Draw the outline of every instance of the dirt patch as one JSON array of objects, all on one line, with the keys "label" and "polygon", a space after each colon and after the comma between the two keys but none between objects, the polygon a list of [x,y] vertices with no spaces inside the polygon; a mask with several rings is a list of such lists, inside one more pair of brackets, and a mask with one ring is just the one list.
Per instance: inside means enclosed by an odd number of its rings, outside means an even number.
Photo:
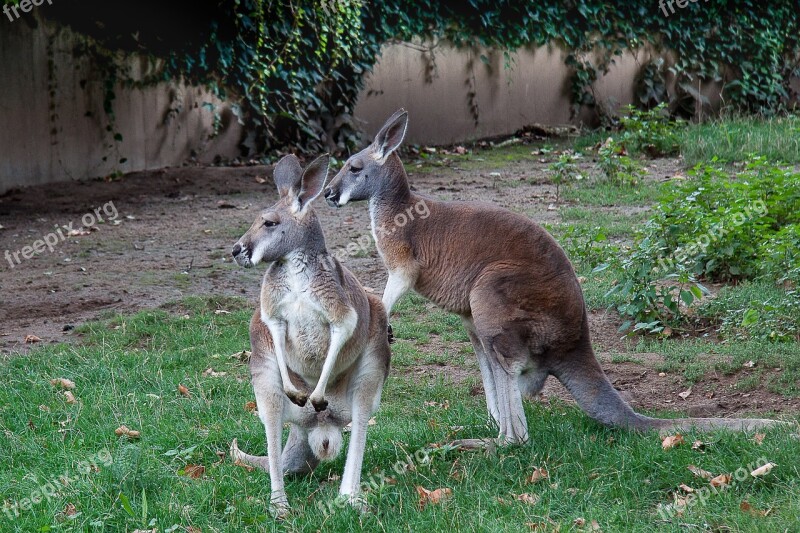
[{"label": "dirt patch", "polygon": [[[185,167],[126,175],[118,181],[71,182],[12,191],[0,198],[0,253],[18,251],[67,224],[80,229],[82,216],[113,201],[118,216],[97,226],[97,230],[60,239],[52,253],[48,251],[12,266],[5,257],[0,257],[0,349],[5,354],[26,351],[25,335],[35,335],[47,343],[70,341],[72,326],[115,312],[128,313],[161,306],[188,296],[243,297],[256,304],[262,269],[240,269],[229,259],[229,250],[262,208],[278,199],[267,166],[238,167]],[[604,354],[604,365],[616,386],[627,391],[639,408],[681,410],[710,408],[709,414],[798,410],[800,400],[789,400],[758,389],[744,394],[731,389],[737,376],[708,376],[685,401],[675,395],[682,390],[679,376],[659,377],[653,362],[609,364],[608,352],[626,353],[626,344],[617,330],[620,320],[611,312],[590,312],[590,324],[595,348]],[[470,169],[460,168],[457,162],[434,172],[411,164],[407,166],[414,189],[441,199],[490,201],[543,222],[559,222],[559,213],[553,206],[556,191],[546,180],[548,162],[532,159]],[[370,232],[367,208],[359,204],[336,211],[320,203],[317,207],[330,249],[341,248]],[[373,246],[368,252],[344,261],[370,290],[381,293],[387,274]],[[443,365],[420,365],[403,371],[448,376],[459,383],[472,376],[479,382],[477,369]],[[672,175],[680,168],[679,160],[657,160],[649,168],[655,180]],[[561,386],[551,379],[545,388],[546,394],[569,398]]]}]

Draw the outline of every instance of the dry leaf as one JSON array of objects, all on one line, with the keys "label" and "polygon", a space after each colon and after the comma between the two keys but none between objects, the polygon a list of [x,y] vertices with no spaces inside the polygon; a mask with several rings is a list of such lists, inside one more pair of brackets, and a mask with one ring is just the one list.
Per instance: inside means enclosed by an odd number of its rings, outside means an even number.
[{"label": "dry leaf", "polygon": [[749,368],[753,368],[755,366],[755,362],[751,360],[743,364],[743,367]]},{"label": "dry leaf", "polygon": [[590,530],[592,531],[596,531],[600,532],[601,530],[599,523],[595,520],[592,520]]},{"label": "dry leaf", "polygon": [[214,371],[212,367],[209,367],[201,374],[205,376],[217,377],[221,377],[227,375],[227,372],[221,371]]},{"label": "dry leaf", "polygon": [[222,209],[231,209],[236,207],[234,204],[228,201],[225,200],[221,200],[217,202],[217,208]]},{"label": "dry leaf", "polygon": [[703,441],[698,440],[694,442],[692,446],[692,450],[700,450],[704,449],[706,445]]},{"label": "dry leaf", "polygon": [[252,401],[250,401],[245,404],[244,408],[249,412],[256,412],[257,410],[257,406],[256,402]]},{"label": "dry leaf", "polygon": [[136,439],[140,438],[140,432],[138,431],[129,429],[126,425],[122,425],[115,430],[115,434],[118,436],[126,436],[131,439]]},{"label": "dry leaf", "polygon": [[24,339],[24,343],[26,344],[30,344],[37,343],[42,341],[42,339],[35,335],[27,335]]},{"label": "dry leaf", "polygon": [[77,510],[75,505],[71,503],[67,503],[67,504],[62,512],[63,516],[73,516],[77,514]]},{"label": "dry leaf", "polygon": [[680,484],[679,487],[681,490],[687,493],[691,493],[695,492],[695,489],[684,484]]},{"label": "dry leaf", "polygon": [[198,527],[193,526],[189,526],[186,531],[188,532],[186,533],[202,533],[202,530]]},{"label": "dry leaf", "polygon": [[450,406],[449,401],[450,400],[445,400],[445,402],[441,403],[433,401],[425,401],[423,405],[426,407],[434,407],[441,408],[445,410],[448,410]]},{"label": "dry leaf", "polygon": [[193,479],[197,479],[202,477],[205,472],[205,467],[201,465],[187,464],[183,469],[183,475],[184,475]]},{"label": "dry leaf", "polygon": [[768,515],[769,511],[759,510],[755,508],[750,504],[746,501],[742,501],[740,505],[740,510],[754,516],[761,516],[763,517]]},{"label": "dry leaf", "polygon": [[582,527],[586,524],[586,520],[583,518],[576,518],[573,522],[574,525],[578,527]]},{"label": "dry leaf", "polygon": [[755,433],[753,437],[754,442],[759,445],[762,445],[765,437],[765,433]]},{"label": "dry leaf", "polygon": [[82,236],[86,236],[91,234],[91,231],[87,229],[81,228],[77,228],[79,229],[74,229],[69,231],[67,235],[70,237]]},{"label": "dry leaf", "polygon": [[64,378],[57,378],[50,381],[53,386],[56,386],[66,390],[74,390],[76,386],[74,382],[68,379]]},{"label": "dry leaf", "polygon": [[267,181],[267,179],[263,177],[257,176],[254,178],[257,183],[261,184],[265,184]]},{"label": "dry leaf", "polygon": [[219,310],[215,310],[215,314],[218,315],[226,315],[231,314],[230,311],[218,309]]},{"label": "dry leaf", "polygon": [[662,448],[665,450],[672,448],[680,444],[684,441],[682,434],[677,434],[672,436],[667,436],[662,442]]},{"label": "dry leaf", "polygon": [[685,400],[691,395],[692,391],[692,387],[678,394],[678,396],[684,400]]},{"label": "dry leaf", "polygon": [[540,497],[538,495],[527,493],[516,495],[517,500],[531,505],[535,505],[539,501]]},{"label": "dry leaf", "polygon": [[776,465],[776,464],[769,462],[758,468],[752,471],[750,474],[752,477],[756,477],[763,476],[769,473]]},{"label": "dry leaf", "polygon": [[711,486],[716,487],[721,487],[730,484],[731,480],[731,475],[727,474],[722,474],[715,477],[710,480]]},{"label": "dry leaf", "polygon": [[71,391],[68,390],[63,393],[65,397],[68,404],[76,404],[77,402],[76,398],[75,397]]},{"label": "dry leaf", "polygon": [[710,480],[715,476],[710,472],[706,471],[694,465],[688,465],[688,470],[696,476],[703,479]]},{"label": "dry leaf", "polygon": [[440,504],[443,500],[452,496],[452,490],[449,488],[439,488],[432,491],[420,486],[416,486],[416,489],[419,496],[419,506],[422,511],[428,503],[435,504]]},{"label": "dry leaf", "polygon": [[179,384],[178,387],[178,391],[182,396],[186,397],[190,397],[192,395],[191,394],[187,387],[186,388],[183,384]]},{"label": "dry leaf", "polygon": [[544,468],[534,467],[533,473],[525,479],[529,483],[535,483],[543,479],[548,479],[549,475],[548,471]]}]

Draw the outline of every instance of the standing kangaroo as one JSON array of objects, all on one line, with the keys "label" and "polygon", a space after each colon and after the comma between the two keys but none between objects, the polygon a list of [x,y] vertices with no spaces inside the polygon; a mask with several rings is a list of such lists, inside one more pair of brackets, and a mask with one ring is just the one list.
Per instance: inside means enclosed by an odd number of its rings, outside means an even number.
[{"label": "standing kangaroo", "polygon": [[407,126],[407,112],[399,110],[386,122],[370,146],[349,158],[324,192],[329,205],[340,207],[351,201],[368,200],[372,229],[379,253],[390,272],[382,300],[388,314],[401,295],[412,289],[441,307],[460,316],[477,354],[490,415],[498,422],[500,442],[519,443],[529,440],[521,396],[537,395],[550,374],[560,380],[588,415],[604,424],[642,430],[653,428],[663,430],[692,427],[703,429],[724,428],[748,430],[778,423],[763,419],[688,418],[669,420],[651,418],[635,413],[612,386],[596,358],[590,342],[588,318],[580,285],[567,257],[551,235],[528,218],[494,206],[476,203],[438,201],[412,192],[402,162],[395,152],[403,141]]},{"label": "standing kangaroo", "polygon": [[[269,470],[271,485],[271,510],[280,517],[289,510],[283,479],[285,473],[309,473],[323,460],[335,460],[342,446],[342,428],[352,421],[352,430],[340,491],[352,503],[357,502],[368,422],[379,404],[383,385],[389,372],[390,352],[387,335],[387,314],[378,298],[367,294],[354,276],[327,252],[323,231],[311,205],[322,190],[328,173],[328,156],[322,156],[310,164],[304,173],[295,155],[283,158],[275,167],[274,176],[280,198],[276,204],[262,212],[232,250],[237,264],[249,268],[261,262],[270,263],[262,283],[259,308],[250,322],[251,351],[250,370],[259,415],[266,429],[268,457],[250,456],[239,451],[235,441],[231,448],[231,456]],[[291,423],[287,444],[282,453],[282,431],[284,420]]]}]

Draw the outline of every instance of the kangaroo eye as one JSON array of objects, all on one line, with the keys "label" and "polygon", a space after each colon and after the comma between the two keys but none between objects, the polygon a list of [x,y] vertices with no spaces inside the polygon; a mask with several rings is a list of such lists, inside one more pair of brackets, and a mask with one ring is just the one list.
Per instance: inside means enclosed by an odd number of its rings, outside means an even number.
[{"label": "kangaroo eye", "polygon": [[354,161],[350,164],[350,168],[351,172],[355,173],[359,173],[363,168],[363,163],[360,161]]},{"label": "kangaroo eye", "polygon": [[263,225],[265,226],[263,227],[273,227],[278,225],[278,222],[273,221],[269,220],[266,220]]}]

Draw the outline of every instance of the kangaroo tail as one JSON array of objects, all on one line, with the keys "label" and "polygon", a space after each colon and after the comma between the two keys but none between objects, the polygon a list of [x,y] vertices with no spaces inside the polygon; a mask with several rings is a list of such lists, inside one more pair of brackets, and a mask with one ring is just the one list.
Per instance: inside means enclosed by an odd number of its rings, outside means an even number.
[{"label": "kangaroo tail", "polygon": [[791,424],[770,419],[728,418],[690,418],[668,419],[651,418],[637,413],[629,406],[612,385],[587,342],[580,350],[553,364],[550,371],[569,391],[582,409],[591,417],[605,425],[641,431],[656,429],[661,432],[686,431],[693,428],[704,431],[719,429],[728,429],[738,431],[752,431],[757,429]]}]

